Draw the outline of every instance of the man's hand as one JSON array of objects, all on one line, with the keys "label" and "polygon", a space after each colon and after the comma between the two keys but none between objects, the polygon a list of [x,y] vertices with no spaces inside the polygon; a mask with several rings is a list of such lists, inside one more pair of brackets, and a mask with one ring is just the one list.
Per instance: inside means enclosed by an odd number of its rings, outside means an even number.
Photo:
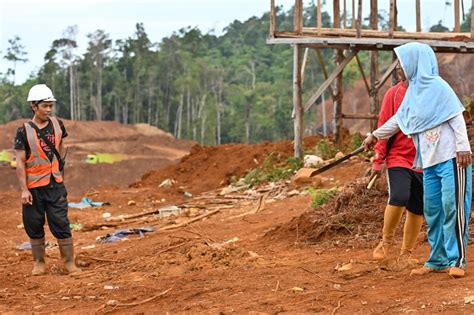
[{"label": "man's hand", "polygon": [[363,142],[362,144],[366,150],[370,149],[376,144],[377,140],[377,138],[370,133],[367,136],[367,137]]},{"label": "man's hand", "polygon": [[21,196],[21,200],[23,205],[28,205],[26,204],[32,205],[33,201],[32,195],[30,191],[28,190],[22,190]]},{"label": "man's hand", "polygon": [[471,153],[468,151],[461,151],[456,153],[456,159],[457,163],[460,167],[465,168],[469,165],[471,164]]}]

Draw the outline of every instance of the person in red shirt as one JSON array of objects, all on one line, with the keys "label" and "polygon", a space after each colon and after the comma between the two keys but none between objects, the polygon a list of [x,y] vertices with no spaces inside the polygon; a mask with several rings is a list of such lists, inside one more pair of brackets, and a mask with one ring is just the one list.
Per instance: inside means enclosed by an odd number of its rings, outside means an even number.
[{"label": "person in red shirt", "polygon": [[[403,234],[403,238],[400,257],[411,260],[411,255],[423,222],[423,177],[422,170],[413,170],[413,163],[416,152],[412,139],[408,137],[400,131],[388,140],[379,140],[375,147],[375,155],[372,166],[371,180],[374,176],[380,176],[384,163],[388,180],[389,198],[384,214],[383,238],[373,252],[373,258],[380,261],[387,258],[393,243],[395,231],[405,210],[407,211]],[[397,69],[398,74],[402,80],[387,91],[384,97],[379,116],[378,127],[380,127],[396,113],[402,102],[408,86],[404,73],[398,64]]]}]

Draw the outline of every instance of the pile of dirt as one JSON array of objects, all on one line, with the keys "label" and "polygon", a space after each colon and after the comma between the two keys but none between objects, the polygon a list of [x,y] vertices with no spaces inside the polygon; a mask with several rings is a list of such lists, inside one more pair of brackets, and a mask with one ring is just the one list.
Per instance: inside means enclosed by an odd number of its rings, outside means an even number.
[{"label": "pile of dirt", "polygon": [[[261,166],[270,153],[278,155],[280,160],[284,160],[293,155],[294,150],[292,141],[281,141],[273,143],[266,142],[259,144],[248,145],[244,144],[228,144],[217,146],[206,146],[196,145],[192,147],[190,154],[183,157],[179,163],[162,169],[153,171],[143,176],[141,180],[132,185],[134,187],[158,187],[164,180],[169,179],[175,181],[175,186],[179,191],[184,190],[194,193],[199,193],[212,190],[230,184],[232,177],[240,178],[251,170]],[[313,149],[320,139],[318,136],[304,138],[304,149]]]},{"label": "pile of dirt", "polygon": [[388,195],[387,190],[386,183],[380,180],[374,189],[368,190],[366,187],[368,183],[368,178],[360,178],[343,187],[330,202],[322,206],[315,208],[308,207],[308,210],[300,216],[295,218],[288,223],[278,226],[265,235],[272,240],[282,240],[289,239],[297,232],[300,240],[309,243],[316,243],[335,240],[340,241],[349,237],[353,240],[358,240],[371,241],[378,238],[383,224],[383,209],[386,205]]}]

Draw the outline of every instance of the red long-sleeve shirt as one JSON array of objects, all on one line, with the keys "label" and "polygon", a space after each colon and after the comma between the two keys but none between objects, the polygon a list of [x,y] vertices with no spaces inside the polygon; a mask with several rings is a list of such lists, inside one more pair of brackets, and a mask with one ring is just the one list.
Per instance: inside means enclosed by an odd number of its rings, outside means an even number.
[{"label": "red long-sleeve shirt", "polygon": [[[402,167],[412,169],[414,159],[416,152],[412,139],[409,138],[400,131],[393,136],[394,140],[379,140],[375,146],[375,155],[372,166],[374,170],[381,170],[383,164],[385,164],[387,168],[398,167]],[[400,81],[399,83],[389,89],[386,93],[384,97],[379,116],[378,127],[382,126],[385,122],[395,115],[401,104],[405,95],[407,89],[407,85],[404,81]],[[390,147],[387,156],[387,145],[389,141],[393,141]]]}]

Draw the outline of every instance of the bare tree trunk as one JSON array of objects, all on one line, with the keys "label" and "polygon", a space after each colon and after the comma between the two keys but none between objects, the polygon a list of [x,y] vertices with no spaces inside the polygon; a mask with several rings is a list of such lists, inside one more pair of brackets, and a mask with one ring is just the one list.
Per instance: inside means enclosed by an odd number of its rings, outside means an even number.
[{"label": "bare tree trunk", "polygon": [[179,106],[177,112],[175,123],[175,131],[174,133],[176,138],[179,139],[181,138],[181,130],[182,114],[184,102],[184,90],[181,94],[181,96]]},{"label": "bare tree trunk", "polygon": [[96,115],[98,120],[101,121],[102,119],[102,81],[103,65],[103,61],[102,56],[100,53],[98,57],[99,58],[98,63],[98,69],[97,86],[97,93],[96,91],[97,98]]},{"label": "bare tree trunk", "polygon": [[187,123],[186,130],[186,136],[189,137],[191,129],[191,93],[188,85],[187,92],[187,115],[186,120],[187,118],[186,125]]},{"label": "bare tree trunk", "polygon": [[201,139],[200,143],[203,144],[204,144],[205,136],[206,124],[207,116],[205,112],[202,116],[201,121],[201,136],[200,134]]}]

